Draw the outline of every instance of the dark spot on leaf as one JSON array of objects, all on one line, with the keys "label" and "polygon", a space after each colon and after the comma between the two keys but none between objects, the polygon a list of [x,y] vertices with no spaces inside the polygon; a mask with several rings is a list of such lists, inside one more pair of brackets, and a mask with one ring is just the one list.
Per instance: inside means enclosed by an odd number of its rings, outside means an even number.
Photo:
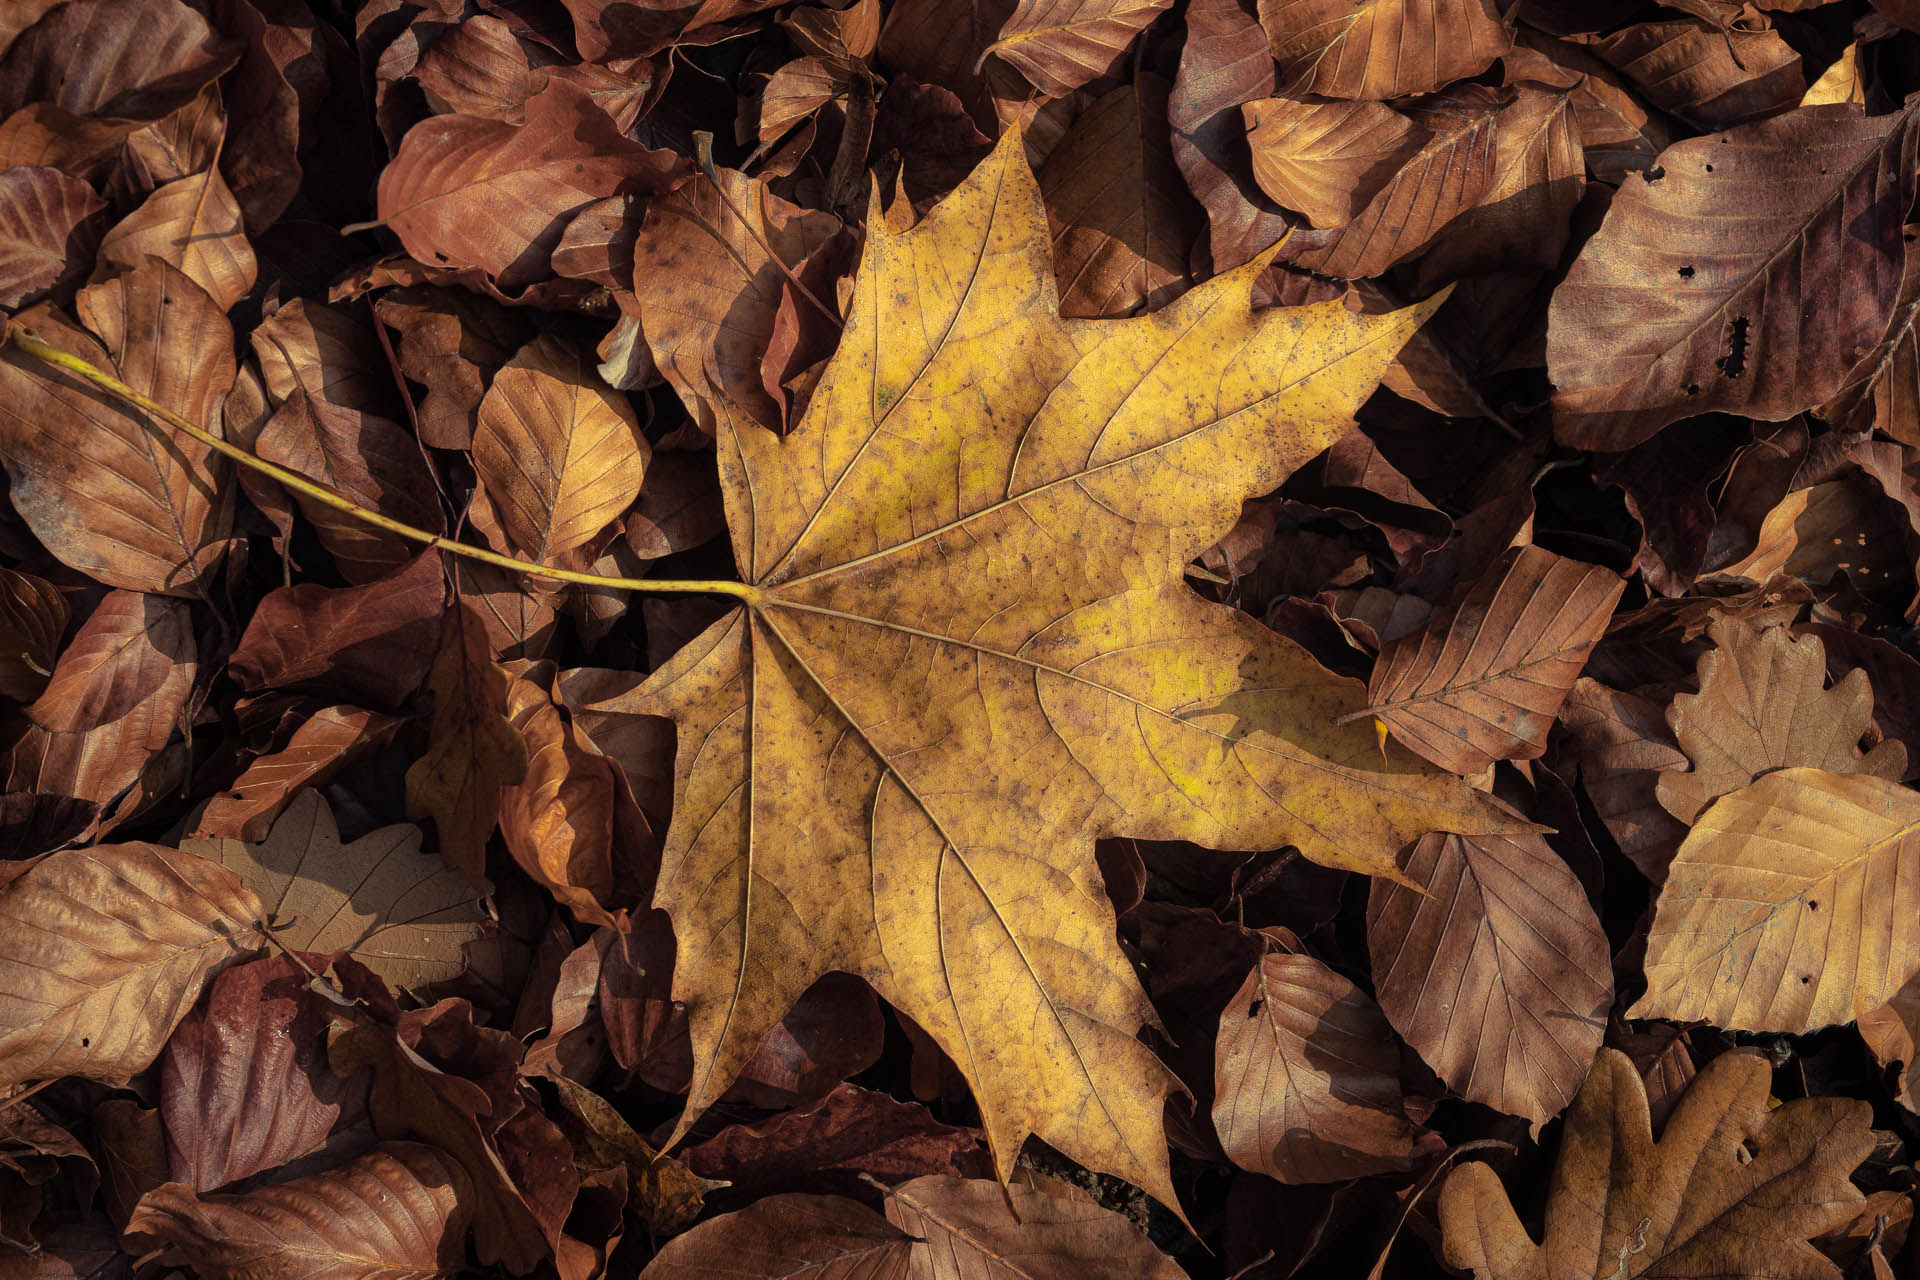
[{"label": "dark spot on leaf", "polygon": [[1705,171],[1709,173],[1713,172],[1714,168],[1712,164],[1709,163],[1705,165]]},{"label": "dark spot on leaf", "polygon": [[1691,279],[1695,274],[1695,268],[1691,265],[1686,265],[1679,268],[1677,274],[1684,279]]},{"label": "dark spot on leaf", "polygon": [[1809,910],[1816,911],[1818,910],[1819,904],[1817,900],[1808,900],[1808,906]]},{"label": "dark spot on leaf", "polygon": [[1736,378],[1742,375],[1748,348],[1749,317],[1742,315],[1732,321],[1728,338],[1728,350],[1724,356],[1716,360],[1716,365],[1727,378]]},{"label": "dark spot on leaf", "polygon": [[1256,999],[1249,1004],[1248,1015],[1249,1019],[1256,1018],[1264,1005],[1264,999]]},{"label": "dark spot on leaf", "polygon": [[1700,389],[1697,383],[1688,383],[1685,388],[1685,393],[1690,396],[1698,394]]},{"label": "dark spot on leaf", "polygon": [[1800,978],[1800,983],[1803,985],[1809,985],[1811,980],[1810,975],[1806,975],[1802,974]]}]

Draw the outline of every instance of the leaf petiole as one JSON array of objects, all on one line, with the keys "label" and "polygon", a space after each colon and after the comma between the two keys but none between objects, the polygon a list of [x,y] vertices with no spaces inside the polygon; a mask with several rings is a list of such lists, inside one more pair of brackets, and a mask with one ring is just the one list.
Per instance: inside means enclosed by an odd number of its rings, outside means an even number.
[{"label": "leaf petiole", "polygon": [[726,594],[754,604],[760,599],[761,590],[749,584],[712,580],[684,580],[618,577],[552,567],[525,561],[438,535],[368,509],[326,486],[262,458],[207,431],[79,357],[49,345],[32,332],[16,325],[7,330],[2,341],[28,356],[73,374],[112,396],[138,408],[242,466],[267,475],[288,488],[335,509],[359,521],[417,543],[514,572],[599,588],[651,593]]}]

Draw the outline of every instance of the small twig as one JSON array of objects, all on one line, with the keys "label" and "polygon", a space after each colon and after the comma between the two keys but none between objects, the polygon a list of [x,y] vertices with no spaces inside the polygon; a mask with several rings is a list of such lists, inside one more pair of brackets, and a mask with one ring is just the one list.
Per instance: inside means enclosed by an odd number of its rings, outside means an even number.
[{"label": "small twig", "polygon": [[292,490],[363,523],[418,543],[513,572],[602,588],[652,593],[721,594],[755,603],[762,597],[758,587],[725,581],[642,579],[607,576],[552,567],[520,560],[438,535],[371,510],[334,490],[286,468],[267,461],[207,431],[84,360],[49,345],[28,330],[15,326],[5,334],[5,341],[22,353],[75,375],[112,396],[143,411],[238,464],[268,476]]}]

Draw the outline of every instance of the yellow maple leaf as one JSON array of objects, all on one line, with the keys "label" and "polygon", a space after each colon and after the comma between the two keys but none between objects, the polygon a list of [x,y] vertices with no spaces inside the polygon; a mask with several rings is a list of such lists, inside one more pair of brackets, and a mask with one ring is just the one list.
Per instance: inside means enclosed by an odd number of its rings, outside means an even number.
[{"label": "yellow maple leaf", "polygon": [[1250,291],[1262,261],[1215,279],[1152,315],[1116,322],[1059,318],[1045,210],[1016,138],[1008,137],[963,186],[911,230],[872,216],[844,337],[795,434],[787,439],[722,417],[717,444],[744,602],[612,709],[668,715],[679,723],[675,807],[655,902],[672,914],[679,944],[675,994],[688,1003],[697,1066],[683,1128],[722,1092],[763,1036],[817,977],[834,969],[859,974],[939,1041],[971,1081],[1003,1177],[1029,1132],[1172,1203],[1160,1109],[1173,1079],[1136,1036],[1153,1014],[1119,947],[1094,857],[1094,839],[1111,833],[1252,849],[1291,844],[1324,863],[1393,875],[1395,849],[1430,828],[1479,833],[1527,829],[1465,786],[1396,750],[1386,761],[1365,725],[1334,726],[1365,694],[1241,612],[1206,601],[1183,584],[1183,566],[1230,526],[1241,507],[1333,441],[1432,304],[1374,317],[1332,305],[1253,312]]}]

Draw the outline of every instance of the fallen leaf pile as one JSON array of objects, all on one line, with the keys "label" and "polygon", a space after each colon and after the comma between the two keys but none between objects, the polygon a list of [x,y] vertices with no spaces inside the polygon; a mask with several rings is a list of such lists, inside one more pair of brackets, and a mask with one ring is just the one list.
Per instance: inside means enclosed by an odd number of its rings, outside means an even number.
[{"label": "fallen leaf pile", "polygon": [[1920,1171],[1920,102],[1920,5],[1889,0],[13,0],[0,14],[0,1280],[432,1277],[1350,1280],[1920,1276],[1909,1230]]}]

